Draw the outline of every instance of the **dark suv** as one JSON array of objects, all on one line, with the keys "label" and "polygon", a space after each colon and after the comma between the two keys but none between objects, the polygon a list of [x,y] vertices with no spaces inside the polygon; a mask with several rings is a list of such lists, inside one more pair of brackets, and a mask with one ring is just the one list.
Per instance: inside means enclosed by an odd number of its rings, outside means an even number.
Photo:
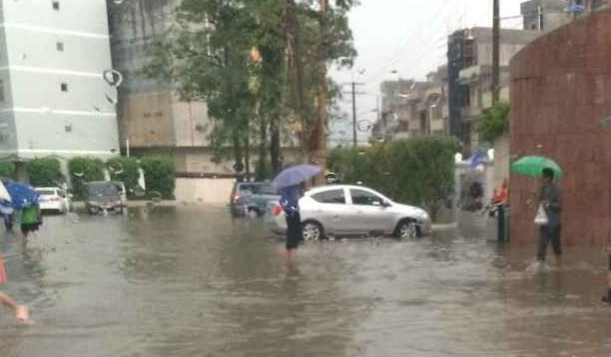
[{"label": "dark suv", "polygon": [[280,196],[275,188],[269,182],[237,182],[234,186],[231,194],[229,206],[231,214],[235,217],[241,217],[245,216],[250,212],[255,213],[259,216],[263,216],[266,212],[268,202],[280,200]]}]

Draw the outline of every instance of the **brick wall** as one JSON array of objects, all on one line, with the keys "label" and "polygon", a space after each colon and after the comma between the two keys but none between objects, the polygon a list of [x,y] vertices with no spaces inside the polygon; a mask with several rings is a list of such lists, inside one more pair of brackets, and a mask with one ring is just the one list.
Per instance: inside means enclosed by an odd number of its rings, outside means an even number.
[{"label": "brick wall", "polygon": [[[607,9],[579,20],[539,38],[514,57],[511,63],[511,93],[512,103],[511,142],[512,158],[533,154],[551,157],[561,165],[567,174],[559,183],[564,192],[563,233],[564,241],[569,244],[604,244],[609,236],[611,225],[611,128],[603,128],[600,124],[602,118],[611,117],[611,10]],[[533,223],[536,208],[535,195],[538,185],[537,180],[512,174],[511,185],[512,224],[511,229],[512,240],[524,243],[536,242],[536,230]]]}]

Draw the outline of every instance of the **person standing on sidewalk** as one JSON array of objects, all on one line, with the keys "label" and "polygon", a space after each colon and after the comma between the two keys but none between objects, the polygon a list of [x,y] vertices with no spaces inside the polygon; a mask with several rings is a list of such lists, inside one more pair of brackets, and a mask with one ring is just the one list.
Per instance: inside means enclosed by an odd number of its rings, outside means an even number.
[{"label": "person standing on sidewalk", "polygon": [[541,262],[545,261],[548,244],[551,242],[554,253],[559,263],[562,254],[561,237],[561,222],[562,200],[562,195],[560,190],[554,182],[554,171],[549,168],[545,168],[542,173],[543,175],[543,184],[539,192],[538,203],[544,208],[548,220],[547,224],[539,226],[540,234],[537,253],[537,260]]}]

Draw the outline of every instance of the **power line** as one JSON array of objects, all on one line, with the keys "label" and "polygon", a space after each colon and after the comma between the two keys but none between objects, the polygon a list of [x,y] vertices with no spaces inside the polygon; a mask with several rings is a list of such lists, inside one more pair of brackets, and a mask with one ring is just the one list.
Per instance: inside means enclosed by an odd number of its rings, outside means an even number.
[{"label": "power line", "polygon": [[[383,71],[389,68],[401,55],[406,50],[410,47],[409,39],[413,38],[413,36],[418,30],[422,28],[426,28],[428,26],[423,26],[420,24],[412,30],[405,38],[407,41],[389,60],[377,70],[376,70],[372,76],[367,78],[367,82],[376,77]],[[447,0],[442,5],[438,12],[437,11],[431,20],[426,23],[430,24],[433,23],[443,12],[447,6],[452,0]]]}]

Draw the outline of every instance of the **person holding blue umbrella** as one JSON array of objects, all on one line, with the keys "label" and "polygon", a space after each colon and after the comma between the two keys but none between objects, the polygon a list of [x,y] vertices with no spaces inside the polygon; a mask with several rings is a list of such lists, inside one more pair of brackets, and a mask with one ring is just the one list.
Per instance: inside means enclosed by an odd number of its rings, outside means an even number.
[{"label": "person holding blue umbrella", "polygon": [[287,258],[292,261],[295,257],[297,248],[302,240],[302,232],[299,202],[303,192],[302,185],[304,182],[320,173],[322,169],[320,166],[303,164],[291,167],[284,170],[274,179],[273,184],[278,190],[281,196],[280,203],[285,215],[287,226],[286,246]]}]

